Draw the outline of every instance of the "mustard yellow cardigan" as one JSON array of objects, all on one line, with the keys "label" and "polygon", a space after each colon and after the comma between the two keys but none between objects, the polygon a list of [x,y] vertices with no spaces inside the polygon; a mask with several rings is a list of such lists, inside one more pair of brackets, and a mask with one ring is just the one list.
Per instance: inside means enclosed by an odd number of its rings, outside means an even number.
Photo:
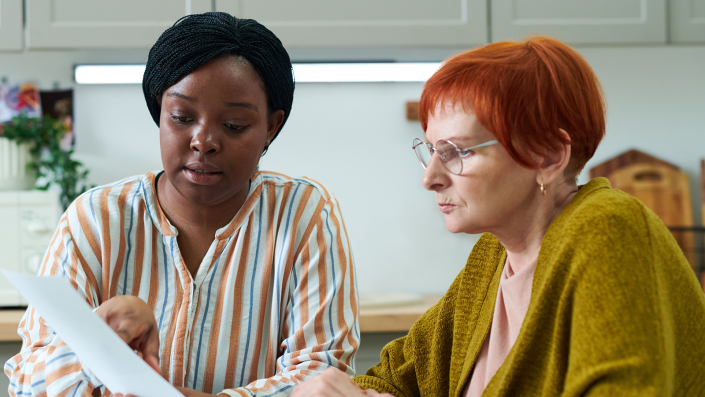
[{"label": "mustard yellow cardigan", "polygon": [[[672,236],[657,216],[632,197],[611,187],[605,178],[597,178],[580,188],[573,200],[551,224],[542,243],[533,280],[531,301],[518,338],[505,361],[488,385],[482,396],[705,396],[705,296],[693,272]],[[383,350],[380,363],[355,380],[360,386],[399,396],[460,396],[491,326],[495,300],[506,252],[494,236],[485,233],[474,247],[464,268],[441,300],[418,320],[406,336],[389,343]]]}]

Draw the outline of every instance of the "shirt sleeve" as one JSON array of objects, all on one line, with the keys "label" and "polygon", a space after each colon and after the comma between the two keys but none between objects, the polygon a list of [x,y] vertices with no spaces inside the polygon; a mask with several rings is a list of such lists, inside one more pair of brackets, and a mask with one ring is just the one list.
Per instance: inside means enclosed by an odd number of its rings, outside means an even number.
[{"label": "shirt sleeve", "polygon": [[276,366],[276,375],[266,379],[260,379],[242,388],[225,390],[221,393],[233,396],[288,396],[296,385],[332,367],[347,373],[351,377],[355,375],[354,360],[359,343],[357,295],[353,260],[346,231],[337,201],[332,197],[328,200],[321,198],[315,214],[308,223],[302,226],[304,233],[297,251],[288,282],[288,303],[283,314],[285,318]]},{"label": "shirt sleeve", "polygon": [[[100,382],[91,372],[84,368],[76,355],[44,320],[30,304],[18,327],[18,333],[22,339],[22,347],[20,352],[5,363],[4,370],[10,381],[8,390],[11,397],[31,395],[70,396],[81,396],[90,395],[97,389],[103,394],[106,390]],[[77,213],[73,205],[62,218],[49,246],[38,274],[45,276],[62,276],[68,279],[73,287],[83,296],[91,307],[97,307],[99,303],[97,284],[93,271],[77,247],[74,233],[69,224],[70,212]],[[84,240],[86,236],[76,236]]]}]

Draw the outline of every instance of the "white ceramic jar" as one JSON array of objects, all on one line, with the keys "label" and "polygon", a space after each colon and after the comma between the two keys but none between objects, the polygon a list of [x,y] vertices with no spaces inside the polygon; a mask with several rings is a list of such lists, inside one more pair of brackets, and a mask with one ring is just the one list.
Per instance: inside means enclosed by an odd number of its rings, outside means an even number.
[{"label": "white ceramic jar", "polygon": [[36,172],[30,168],[27,167],[27,163],[31,160],[31,156],[28,144],[19,144],[6,138],[0,137],[0,191],[15,190],[32,190],[36,182]]}]

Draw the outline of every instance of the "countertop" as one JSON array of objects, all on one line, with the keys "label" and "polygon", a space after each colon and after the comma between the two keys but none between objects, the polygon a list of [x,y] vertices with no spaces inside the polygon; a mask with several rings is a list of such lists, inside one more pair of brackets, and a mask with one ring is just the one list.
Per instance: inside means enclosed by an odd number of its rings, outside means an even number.
[{"label": "countertop", "polygon": [[[359,321],[361,332],[404,332],[408,331],[417,319],[440,299],[443,295],[424,295],[422,303],[408,306],[396,306],[361,309]],[[21,339],[17,334],[17,326],[25,310],[0,310],[0,342],[17,341],[21,341]]]}]

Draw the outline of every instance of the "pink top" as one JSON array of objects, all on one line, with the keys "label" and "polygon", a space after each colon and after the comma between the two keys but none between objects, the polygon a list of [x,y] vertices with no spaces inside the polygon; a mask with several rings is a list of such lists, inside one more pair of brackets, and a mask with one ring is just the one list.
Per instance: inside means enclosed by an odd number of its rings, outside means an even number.
[{"label": "pink top", "polygon": [[467,397],[479,397],[504,361],[516,340],[527,311],[531,296],[533,276],[536,265],[536,260],[515,272],[507,259],[501,276],[493,316],[491,328],[478,357],[474,370],[469,381],[465,386],[463,394]]}]

